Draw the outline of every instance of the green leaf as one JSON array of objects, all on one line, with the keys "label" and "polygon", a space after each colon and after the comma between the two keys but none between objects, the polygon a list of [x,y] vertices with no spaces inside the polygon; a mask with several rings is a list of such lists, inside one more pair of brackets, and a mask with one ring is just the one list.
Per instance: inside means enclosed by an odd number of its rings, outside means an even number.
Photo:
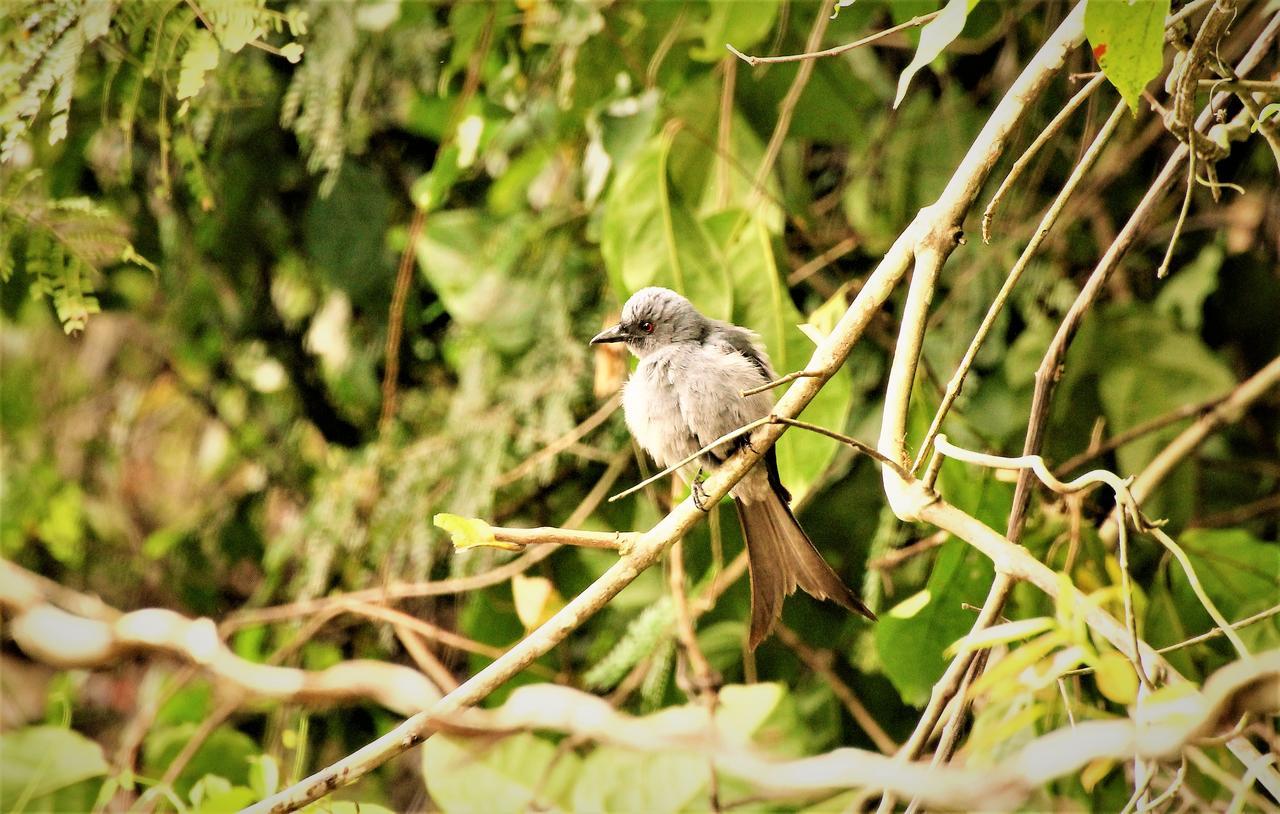
[{"label": "green leaf", "polygon": [[[771,237],[761,217],[744,218],[741,212],[724,212],[708,221],[709,231],[723,237],[734,223],[745,223],[736,237],[729,237],[725,255],[733,276],[734,322],[758,332],[776,372],[780,376],[806,366],[813,352],[813,343],[798,326],[806,321],[793,304],[776,264]],[[814,487],[838,452],[840,442],[815,433],[792,428],[777,444],[777,457],[782,480],[797,501]],[[853,402],[853,391],[850,374],[842,368],[808,406],[799,418],[841,432]]]},{"label": "green leaf", "polygon": [[1214,242],[1205,246],[1193,261],[1179,270],[1163,283],[1154,303],[1157,312],[1174,318],[1181,328],[1188,331],[1198,332],[1201,328],[1204,301],[1218,288],[1220,271],[1225,255],[1223,248]]},{"label": "green leaf", "polygon": [[280,777],[279,765],[275,758],[268,754],[253,756],[250,761],[249,783],[257,799],[262,799],[272,795],[278,790]]},{"label": "green leaf", "polygon": [[1164,22],[1170,11],[1170,0],[1088,0],[1085,11],[1085,33],[1102,71],[1135,113],[1144,88],[1160,71],[1163,64]]},{"label": "green leaf", "polygon": [[482,332],[486,340],[502,353],[514,354],[526,348],[537,338],[540,327],[538,305],[544,301],[545,294],[521,272],[523,260],[539,228],[522,215],[505,218],[494,218],[478,210],[445,210],[429,215],[417,248],[418,262],[425,278],[454,322]]},{"label": "green leaf", "polygon": [[488,738],[468,739],[442,735],[433,736],[424,747],[423,766],[428,794],[445,814],[491,814],[499,812],[546,811],[573,811],[576,807],[569,805],[569,794],[582,762],[572,751],[561,753],[553,744],[530,733],[521,733],[494,741]]},{"label": "green leaf", "polygon": [[1262,124],[1266,122],[1270,119],[1280,118],[1280,102],[1272,102],[1263,107],[1259,113],[1258,117],[1252,124],[1250,128],[1251,132],[1256,132]]},{"label": "green leaf", "polygon": [[[1229,621],[1237,621],[1269,608],[1280,593],[1280,545],[1258,539],[1244,529],[1193,529],[1181,535],[1178,542],[1185,550],[1206,593]],[[1166,564],[1173,597],[1185,633],[1190,637],[1213,628],[1213,622],[1196,597],[1181,567],[1173,561]],[[1243,643],[1255,652],[1280,647],[1280,617],[1273,617],[1238,630]],[[1219,637],[1217,646],[1224,652],[1231,652],[1223,637]],[[1175,643],[1161,640],[1157,646]],[[1190,652],[1205,653],[1204,648]]]},{"label": "green leaf", "polygon": [[[948,646],[969,632],[977,614],[963,610],[962,604],[981,605],[987,593],[994,572],[990,561],[961,540],[952,538],[943,545],[934,563],[925,587],[928,593],[927,603],[910,615],[894,612],[886,615],[875,627],[876,647],[887,675],[907,704],[920,705],[927,701],[931,687],[943,673],[947,662],[943,654]],[[1011,501],[1011,485],[998,482],[989,472],[975,473],[971,468],[948,459],[940,472],[939,487],[941,494],[954,504],[990,525],[999,526],[1007,515]],[[929,420],[922,405],[919,410],[913,409],[913,425]]]},{"label": "green leaf", "polygon": [[645,286],[663,286],[681,293],[706,315],[722,319],[730,317],[733,294],[728,269],[704,227],[695,218],[686,203],[674,194],[669,181],[667,167],[672,133],[668,131],[643,149],[620,171],[607,196],[601,227],[601,252],[611,280],[621,300]]},{"label": "green leaf", "polygon": [[[1067,369],[1083,362],[1081,368],[1068,376],[1097,376],[1097,391],[1110,434],[1118,433],[1189,403],[1205,400],[1228,391],[1236,382],[1229,368],[1194,334],[1177,330],[1170,321],[1153,313],[1148,306],[1114,306],[1103,311],[1102,318],[1089,321],[1066,359]],[[1143,508],[1151,517],[1166,517],[1179,524],[1189,516],[1193,485],[1191,467],[1181,466],[1165,483],[1159,491],[1145,502]],[[1123,476],[1138,473],[1181,429],[1177,424],[1132,441],[1117,451],[1118,473]],[[1064,386],[1062,396],[1068,396],[1069,389]]]},{"label": "green leaf", "polygon": [[1138,678],[1133,666],[1126,657],[1115,651],[1110,651],[1103,654],[1095,665],[1094,679],[1101,694],[1109,700],[1122,705],[1132,704],[1137,698]]},{"label": "green leaf", "polygon": [[943,651],[972,627],[974,615],[963,610],[960,603],[980,604],[990,582],[992,569],[988,561],[962,541],[953,539],[945,543],[935,562],[928,581],[928,603],[908,617],[897,613],[886,614],[875,626],[875,641],[885,672],[906,703],[918,706],[926,702],[931,688],[946,668]]},{"label": "green leaf", "polygon": [[206,29],[199,29],[192,37],[188,47],[182,58],[177,87],[177,99],[182,100],[196,96],[204,86],[208,72],[217,67],[220,51],[218,44],[212,33]]},{"label": "green leaf", "polygon": [[720,0],[708,0],[709,16],[698,28],[703,44],[690,50],[690,57],[701,62],[715,62],[724,58],[728,52],[725,46],[729,44],[745,52],[760,42],[772,29],[780,5],[778,0],[737,0],[731,3]]},{"label": "green leaf", "polygon": [[438,153],[431,170],[417,179],[411,187],[410,196],[416,207],[426,212],[431,212],[441,207],[447,198],[449,192],[461,174],[461,168],[459,163],[460,149],[457,145],[451,143]]},{"label": "green leaf", "polygon": [[648,814],[672,814],[687,810],[706,810],[710,770],[706,760],[692,753],[673,752],[641,753],[603,745],[582,761],[581,771],[573,788],[571,810],[577,812],[644,812]]},{"label": "green leaf", "polygon": [[900,76],[893,107],[897,108],[904,98],[911,81],[918,71],[936,59],[948,45],[958,37],[963,30],[969,11],[977,4],[978,0],[949,0],[940,15],[924,26],[920,32],[920,41],[915,55]]},{"label": "green leaf", "polygon": [[73,730],[54,726],[33,726],[0,734],[0,759],[4,767],[0,770],[0,810],[10,811],[18,809],[20,801],[31,801],[85,780],[107,774],[109,768],[100,745]]},{"label": "green leaf", "polygon": [[218,775],[210,774],[204,777],[193,786],[190,795],[194,814],[234,814],[255,802],[259,799],[249,787],[232,785],[228,780]]},{"label": "green leaf", "polygon": [[763,682],[749,685],[728,685],[722,688],[715,714],[718,727],[727,738],[735,742],[747,743],[786,697],[785,686],[776,682]]},{"label": "green leaf", "polygon": [[[214,774],[227,779],[232,785],[248,787],[250,770],[250,759],[260,752],[258,745],[245,734],[229,726],[217,727],[199,748],[173,786],[181,796],[188,795],[196,782],[207,775]],[[172,727],[153,729],[144,742],[144,764],[147,775],[159,777],[200,727],[197,723],[190,723]]]}]

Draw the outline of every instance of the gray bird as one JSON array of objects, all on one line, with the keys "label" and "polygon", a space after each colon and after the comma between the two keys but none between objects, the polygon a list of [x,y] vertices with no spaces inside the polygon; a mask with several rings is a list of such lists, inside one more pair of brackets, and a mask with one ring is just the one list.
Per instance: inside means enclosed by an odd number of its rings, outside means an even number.
[{"label": "gray bird", "polygon": [[[591,344],[623,342],[640,361],[624,389],[623,402],[626,424],[637,441],[663,468],[676,463],[727,433],[769,414],[773,399],[767,391],[744,397],[742,393],[776,378],[767,356],[753,331],[704,316],[684,297],[666,288],[648,287],[637,292],[625,303],[620,322],[592,338]],[[752,468],[731,490],[746,543],[752,592],[751,649],[768,636],[780,614],[783,601],[797,586],[815,598],[831,600],[874,621],[875,617],[825,562],[789,508],[790,495],[780,481],[775,452],[771,447],[760,464]],[[694,499],[702,507],[697,470],[712,471],[748,440],[744,437],[721,445],[700,457],[701,466],[686,465],[680,475],[694,486]]]}]

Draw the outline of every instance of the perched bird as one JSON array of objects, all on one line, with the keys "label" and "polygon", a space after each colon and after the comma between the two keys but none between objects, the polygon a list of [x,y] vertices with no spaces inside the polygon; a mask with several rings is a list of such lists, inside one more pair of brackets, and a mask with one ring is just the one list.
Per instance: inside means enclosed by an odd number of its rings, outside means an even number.
[{"label": "perched bird", "polygon": [[[665,288],[651,287],[635,292],[624,305],[620,322],[595,336],[590,344],[623,342],[640,361],[623,392],[625,421],[633,436],[661,467],[671,466],[731,431],[769,414],[773,399],[767,391],[743,397],[742,392],[774,380],[775,374],[757,336],[745,328],[703,316],[685,297]],[[746,543],[752,594],[750,646],[753,650],[770,633],[781,612],[783,600],[798,586],[815,598],[831,600],[870,619],[876,618],[825,562],[789,508],[790,495],[781,482],[773,448],[731,490]],[[748,440],[745,436],[736,441],[726,442],[701,456],[701,466],[687,465],[680,475],[694,486],[695,501],[699,501],[698,470],[712,471]]]}]

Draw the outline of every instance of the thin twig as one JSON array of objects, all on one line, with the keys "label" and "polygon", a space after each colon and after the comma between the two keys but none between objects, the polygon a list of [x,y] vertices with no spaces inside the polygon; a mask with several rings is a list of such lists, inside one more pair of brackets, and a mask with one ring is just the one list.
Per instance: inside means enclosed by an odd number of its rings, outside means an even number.
[{"label": "thin twig", "polygon": [[711,442],[685,458],[621,492],[615,494],[608,498],[608,502],[613,502],[634,493],[691,463],[710,451],[723,444],[749,433],[756,428],[770,422],[770,416],[765,416],[736,429]]},{"label": "thin twig", "polygon": [[794,286],[802,282],[837,259],[847,254],[857,247],[858,241],[857,237],[851,235],[841,240],[819,255],[796,269],[788,275],[787,282],[788,286]]},{"label": "thin twig", "polygon": [[791,649],[809,669],[824,679],[861,729],[883,754],[892,755],[898,749],[898,745],[883,729],[848,685],[837,674],[831,664],[832,652],[816,650],[807,644],[791,629],[780,622],[775,629],[775,633],[785,646]]},{"label": "thin twig", "polygon": [[1280,81],[1239,79],[1230,80],[1206,79],[1199,79],[1200,88],[1207,88],[1217,91],[1229,91],[1235,93],[1263,93],[1271,95],[1280,94]]},{"label": "thin twig", "polygon": [[1034,234],[1015,263],[987,311],[973,339],[948,383],[939,407],[936,411],[911,470],[916,472],[929,453],[931,444],[948,412],[961,392],[964,382],[984,342],[1004,308],[1013,290],[1083,178],[1094,165],[1117,128],[1127,109],[1122,99],[1116,106],[1108,119],[1076,166],[1049,208],[1043,216]]},{"label": "thin twig", "polygon": [[[798,102],[811,77],[815,63],[809,59],[802,62],[785,95],[779,106],[778,118],[752,184],[752,190],[745,206],[748,211],[754,208],[761,195],[772,172],[789,129]],[[817,15],[809,33],[806,44],[806,51],[814,51],[820,43],[830,21],[827,7],[820,5],[817,10]]]},{"label": "thin twig", "polygon": [[774,380],[758,386],[740,392],[740,396],[744,398],[763,392],[770,390],[800,378],[809,377],[820,375],[809,371],[800,370],[802,371],[794,371]]},{"label": "thin twig", "polygon": [[784,424],[820,434],[841,442],[866,455],[876,460],[893,471],[905,480],[911,479],[910,474],[896,462],[873,447],[847,435],[807,422],[775,415],[770,415],[767,420],[770,424]]},{"label": "thin twig", "polygon": [[981,221],[982,235],[984,243],[990,243],[990,227],[994,217],[995,211],[1018,179],[1043,147],[1060,132],[1077,109],[1099,88],[1105,83],[1105,76],[1099,72],[1087,83],[1077,91],[1015,162],[984,210]]},{"label": "thin twig", "polygon": [[1191,524],[1193,528],[1214,528],[1236,526],[1274,512],[1280,512],[1280,492],[1246,504],[1212,514],[1201,516],[1194,519]]},{"label": "thin twig", "polygon": [[[782,63],[813,60],[830,56],[835,56],[869,44],[903,30],[923,25],[937,17],[942,11],[937,11],[924,15],[918,16],[908,21],[852,42],[819,51],[810,50],[799,54],[762,57],[744,54],[729,43],[725,47],[737,57],[751,65]],[[822,13],[826,15],[826,9],[822,9]]]},{"label": "thin twig", "polygon": [[426,210],[416,206],[406,236],[406,244],[401,255],[389,311],[388,330],[384,353],[384,375],[382,383],[382,401],[379,422],[379,432],[384,435],[394,419],[396,410],[399,369],[399,353],[401,341],[404,311],[412,278],[413,264],[419,240],[426,218]]},{"label": "thin twig", "polygon": [[[413,263],[418,247],[419,237],[424,226],[427,213],[424,208],[415,206],[400,259],[388,317],[388,331],[384,354],[384,374],[382,384],[382,401],[378,425],[379,433],[385,435],[395,417],[397,407],[400,345],[402,338],[403,315],[413,277]],[[437,151],[439,156],[456,136],[457,124],[479,86],[481,69],[490,47],[496,14],[496,6],[492,6],[482,26],[479,37],[472,51],[462,89],[452,107],[445,129],[445,136]]]},{"label": "thin twig", "polygon": [[906,546],[893,550],[882,556],[867,562],[867,569],[872,570],[892,570],[905,561],[942,545],[950,536],[945,532],[939,531]]},{"label": "thin twig", "polygon": [[[1209,435],[1226,425],[1239,420],[1252,404],[1280,385],[1280,356],[1277,356],[1251,377],[1238,385],[1192,425],[1185,429],[1160,451],[1134,480],[1131,489],[1133,500],[1143,503],[1180,463],[1197,449]],[[1114,512],[1099,533],[1109,543],[1114,540],[1117,517]]]},{"label": "thin twig", "polygon": [[506,486],[519,480],[531,473],[546,460],[566,450],[606,422],[620,406],[621,398],[616,394],[608,399],[593,413],[573,428],[522,461],[514,467],[498,477],[495,482],[496,487]]},{"label": "thin twig", "polygon": [[1194,150],[1190,150],[1188,162],[1188,176],[1186,184],[1186,192],[1163,258],[1156,272],[1157,279],[1163,279],[1167,276],[1175,247],[1180,236],[1188,214],[1196,179],[1195,170],[1196,154]]},{"label": "thin twig", "polygon": [[721,210],[728,209],[732,201],[731,172],[734,168],[730,159],[732,152],[732,130],[737,66],[737,62],[730,57],[725,57],[721,63],[723,73],[716,147],[717,158],[716,162],[718,194],[717,207]]},{"label": "thin twig", "polygon": [[1125,430],[1108,439],[1091,445],[1084,451],[1070,458],[1055,468],[1055,475],[1064,476],[1080,466],[1123,446],[1138,438],[1157,431],[1181,420],[1200,415],[1222,401],[1227,396],[1217,396],[1200,402],[1181,405],[1173,410]]}]

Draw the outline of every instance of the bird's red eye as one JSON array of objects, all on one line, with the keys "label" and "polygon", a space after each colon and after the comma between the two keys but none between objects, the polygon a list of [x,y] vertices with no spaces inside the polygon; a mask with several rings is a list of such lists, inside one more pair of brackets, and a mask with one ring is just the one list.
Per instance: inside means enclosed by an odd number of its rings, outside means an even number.
[{"label": "bird's red eye", "polygon": [[653,323],[649,321],[642,321],[638,326],[647,334],[652,334],[654,329]]}]

